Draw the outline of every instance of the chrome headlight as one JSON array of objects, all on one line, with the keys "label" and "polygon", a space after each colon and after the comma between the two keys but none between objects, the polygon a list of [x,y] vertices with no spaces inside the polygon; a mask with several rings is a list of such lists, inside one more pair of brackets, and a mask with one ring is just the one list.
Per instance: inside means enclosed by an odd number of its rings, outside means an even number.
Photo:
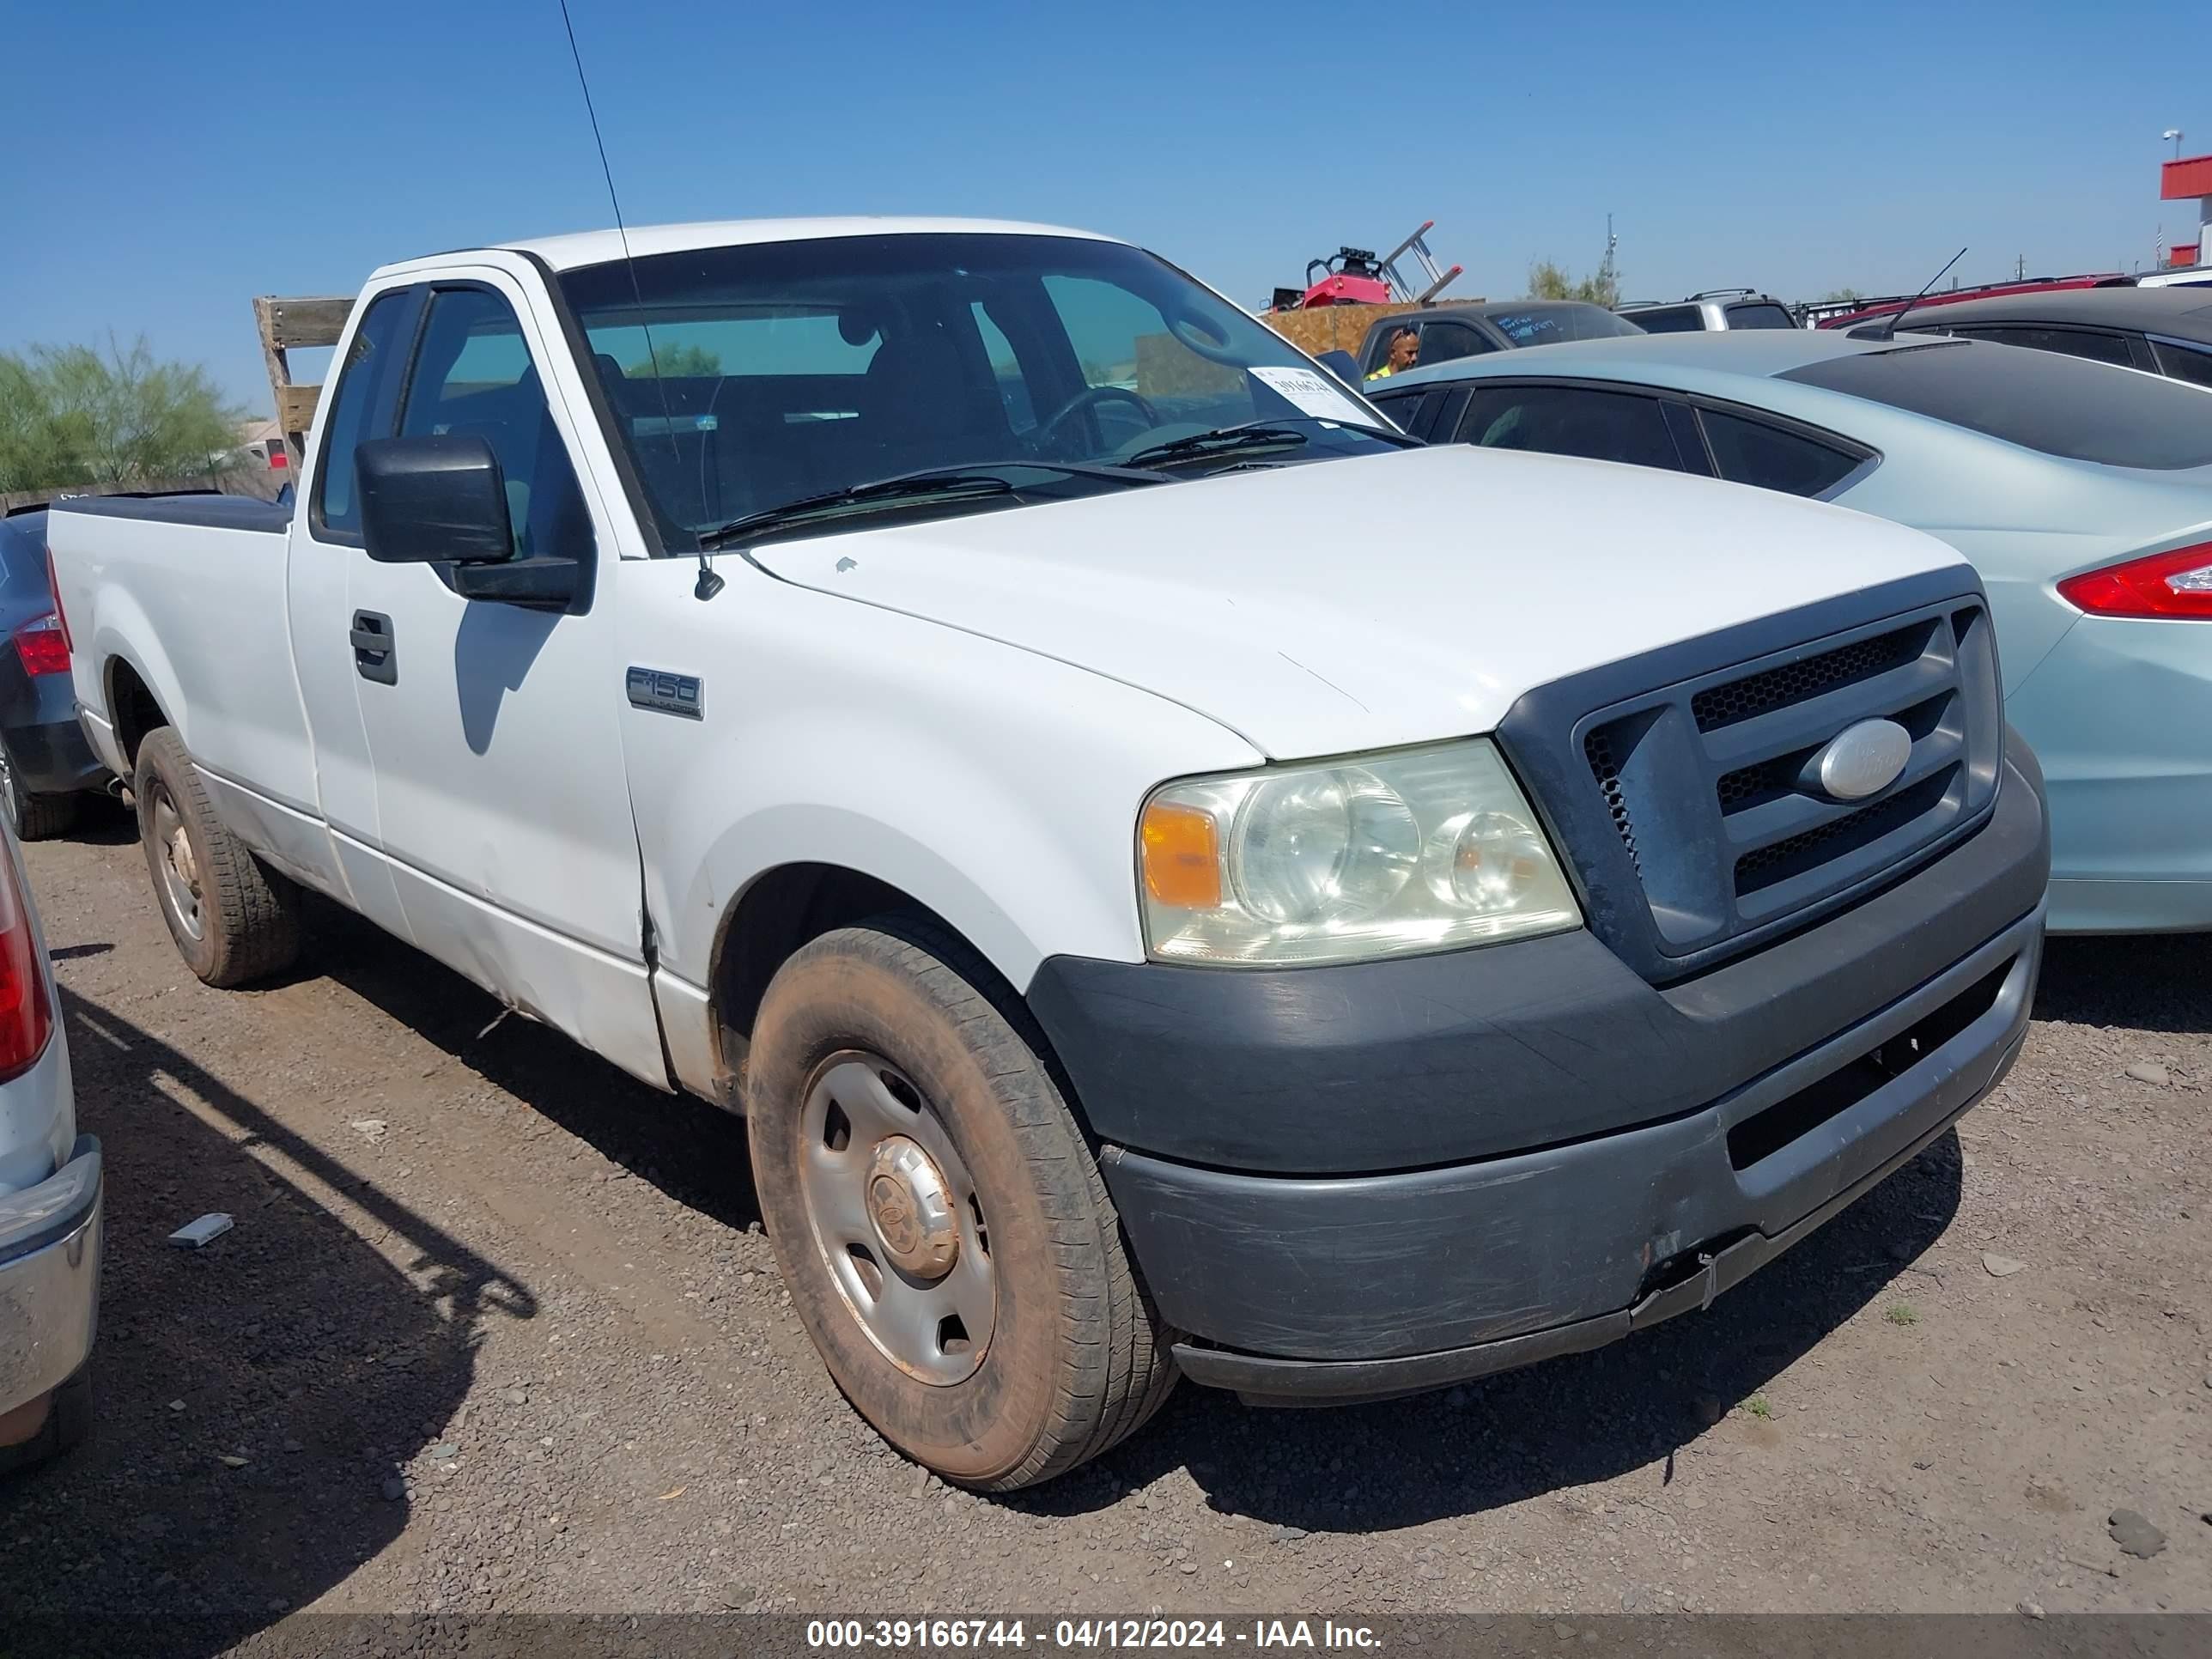
[{"label": "chrome headlight", "polygon": [[1282,964],[1332,962],[1445,949],[1571,928],[1581,920],[1564,873],[1528,805],[1491,742],[1480,738],[1352,759],[1179,781],[1158,789],[1143,807],[1139,841],[1139,882],[1148,953],[1158,959],[1195,963]]}]

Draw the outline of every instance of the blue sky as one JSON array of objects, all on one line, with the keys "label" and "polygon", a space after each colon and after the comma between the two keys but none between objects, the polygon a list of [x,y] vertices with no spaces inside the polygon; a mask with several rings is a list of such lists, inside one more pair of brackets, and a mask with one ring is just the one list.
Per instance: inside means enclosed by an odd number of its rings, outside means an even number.
[{"label": "blue sky", "polygon": [[[1342,242],[1384,247],[1426,217],[1439,258],[1468,265],[1459,292],[1516,295],[1536,257],[1589,269],[1614,214],[1626,289],[1637,298],[1746,283],[1794,299],[1847,283],[1869,291],[1913,288],[1964,242],[1966,281],[2033,271],[2148,264],[2157,227],[2185,231],[2184,204],[2157,200],[2161,129],[2185,128],[2189,154],[2212,150],[2212,9],[2198,0],[2148,0],[2120,14],[2123,50],[2075,9],[2026,0],[1983,8],[1443,5],[971,4],[696,5],[666,0],[569,0],[630,222],[794,213],[945,212],[1045,219],[1127,235],[1255,304]],[[611,222],[556,0],[391,0],[377,5],[195,7],[0,0],[0,348],[144,333],[159,354],[205,362],[242,405],[268,403],[247,301],[254,293],[350,292],[374,264],[422,252]]]}]

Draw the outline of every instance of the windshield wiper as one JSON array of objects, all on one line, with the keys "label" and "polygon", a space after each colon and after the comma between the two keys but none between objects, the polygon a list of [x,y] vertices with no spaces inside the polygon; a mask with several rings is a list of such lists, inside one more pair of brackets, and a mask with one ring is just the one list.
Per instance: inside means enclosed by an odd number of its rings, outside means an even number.
[{"label": "windshield wiper", "polygon": [[1394,430],[1334,418],[1308,416],[1261,418],[1194,434],[1137,450],[1126,459],[1130,466],[1143,466],[1212,455],[1242,448],[1303,445],[1310,440],[1302,426],[1337,427],[1402,447],[1421,447],[1419,441]]},{"label": "windshield wiper", "polygon": [[1003,472],[1029,468],[1131,484],[1169,483],[1166,475],[1129,465],[1021,459],[925,469],[793,500],[743,516],[699,535],[700,548],[711,551],[842,510],[892,507],[937,499],[951,501],[984,499],[1018,493],[1019,487]]}]

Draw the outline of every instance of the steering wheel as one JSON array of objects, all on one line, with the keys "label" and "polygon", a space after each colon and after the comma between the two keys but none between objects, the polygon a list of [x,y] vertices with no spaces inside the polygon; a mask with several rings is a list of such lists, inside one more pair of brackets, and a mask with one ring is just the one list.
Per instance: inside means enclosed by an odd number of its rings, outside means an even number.
[{"label": "steering wheel", "polygon": [[1063,426],[1074,416],[1105,403],[1117,401],[1132,405],[1139,412],[1149,428],[1164,424],[1158,409],[1148,400],[1133,390],[1110,385],[1086,387],[1065,402],[1037,426],[1033,437],[1039,447],[1048,451],[1056,448]]}]

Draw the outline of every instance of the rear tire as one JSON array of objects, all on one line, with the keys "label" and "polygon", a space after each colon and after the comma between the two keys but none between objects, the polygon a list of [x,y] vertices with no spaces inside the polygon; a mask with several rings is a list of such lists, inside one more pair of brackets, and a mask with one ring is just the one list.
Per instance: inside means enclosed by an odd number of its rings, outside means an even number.
[{"label": "rear tire", "polygon": [[[1176,1380],[1168,1339],[1128,1256],[1096,1160],[1031,1039],[1025,1014],[974,952],[941,930],[893,917],[824,934],[791,957],[769,984],[757,1023],[747,1070],[751,1159],[758,1200],[794,1304],[839,1388],[894,1447],[948,1480],[981,1490],[1009,1491],[1051,1479],[1106,1450],[1152,1415]],[[921,1148],[945,1179],[939,1255],[909,1275],[890,1254],[911,1242],[902,1223],[932,1205],[877,1204],[884,1164]],[[937,1322],[938,1301],[972,1273],[957,1317]]]},{"label": "rear tire", "polygon": [[213,810],[203,781],[173,727],[161,726],[147,734],[137,754],[134,792],[141,836],[159,907],[180,954],[198,979],[211,986],[231,988],[280,971],[295,961],[301,945],[300,891],[291,879],[265,866],[224,826]]},{"label": "rear tire", "polygon": [[33,794],[25,787],[11,752],[0,742],[0,811],[3,811],[21,842],[44,840],[64,833],[76,822],[82,800],[77,794]]}]

